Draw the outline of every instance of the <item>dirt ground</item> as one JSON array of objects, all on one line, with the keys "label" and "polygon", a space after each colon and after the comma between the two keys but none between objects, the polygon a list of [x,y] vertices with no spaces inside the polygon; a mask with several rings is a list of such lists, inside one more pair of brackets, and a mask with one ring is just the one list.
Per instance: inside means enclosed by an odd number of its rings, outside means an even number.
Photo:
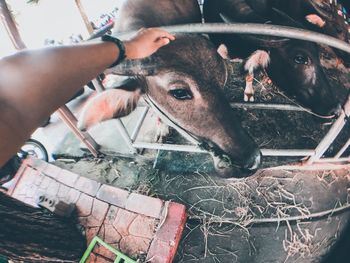
[{"label": "dirt ground", "polygon": [[[337,239],[345,229],[349,218],[350,169],[335,171],[321,171],[317,172],[274,170],[261,170],[253,176],[246,179],[223,179],[216,177],[211,160],[206,154],[199,154],[159,152],[156,161],[140,156],[131,159],[108,156],[102,159],[88,158],[77,160],[68,159],[55,161],[56,165],[101,182],[117,186],[128,190],[179,202],[186,205],[189,216],[175,262],[322,262]],[[313,149],[319,143],[330,127],[313,115],[303,112],[268,111],[240,109],[236,111],[244,126],[255,139],[262,148],[285,149]],[[334,68],[334,57],[328,54],[322,59],[339,100],[345,98],[350,88],[350,74],[343,68]],[[234,71],[234,75],[224,90],[231,101],[242,102],[244,82],[244,78],[240,73],[241,64],[237,62],[232,64]],[[256,84],[256,100],[260,102],[291,103],[274,86],[266,84]],[[350,127],[348,123],[342,133],[325,155],[332,156],[349,137]],[[294,157],[269,160],[265,160],[264,168],[296,160]],[[179,142],[179,137],[174,130],[168,140],[172,142]],[[291,222],[285,220],[292,217]],[[262,74],[258,79],[263,80]],[[333,260],[329,262],[342,262]]]},{"label": "dirt ground", "polygon": [[[348,206],[350,183],[350,169],[338,171],[307,172],[303,171],[263,170],[251,178],[230,180],[218,178],[213,173],[199,172],[188,172],[185,165],[182,172],[173,172],[153,168],[153,163],[147,160],[118,158],[109,160],[86,159],[76,162],[64,160],[58,160],[55,164],[78,173],[82,175],[132,191],[159,197],[165,200],[173,200],[187,206],[189,216],[175,262],[319,262],[329,251],[334,244],[337,237],[345,230],[349,217]],[[289,224],[284,220],[289,217],[296,217]]]}]

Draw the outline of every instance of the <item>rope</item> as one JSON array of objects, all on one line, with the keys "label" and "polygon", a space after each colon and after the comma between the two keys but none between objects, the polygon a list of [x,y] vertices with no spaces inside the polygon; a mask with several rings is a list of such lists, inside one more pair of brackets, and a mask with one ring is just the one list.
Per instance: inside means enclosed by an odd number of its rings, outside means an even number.
[{"label": "rope", "polygon": [[[280,92],[277,93],[282,96],[290,102],[295,105],[299,107],[303,111],[315,116],[319,118],[328,119],[332,119],[337,116],[335,115],[333,115],[325,116],[317,114],[307,109],[296,102],[292,100],[284,94]],[[266,89],[266,88],[263,83],[258,80],[259,79],[254,78],[254,80],[264,88]]]},{"label": "rope", "polygon": [[308,113],[319,118],[326,119],[333,119],[337,116],[335,114],[326,116],[317,114],[313,112],[312,111],[307,109],[296,102],[289,98],[284,94],[280,92],[277,93],[282,96],[293,104],[297,106],[303,110],[303,111]]}]

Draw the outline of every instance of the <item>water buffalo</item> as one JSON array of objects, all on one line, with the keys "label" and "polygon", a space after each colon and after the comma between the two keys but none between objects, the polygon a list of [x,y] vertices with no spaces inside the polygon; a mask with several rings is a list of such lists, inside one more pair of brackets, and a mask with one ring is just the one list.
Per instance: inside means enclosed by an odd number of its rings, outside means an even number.
[{"label": "water buffalo", "polygon": [[[145,96],[174,123],[196,138],[210,149],[215,156],[220,156],[221,158],[214,158],[219,175],[226,177],[237,176],[231,172],[237,167],[252,170],[257,168],[261,160],[261,154],[256,143],[243,129],[231,109],[221,89],[225,82],[227,75],[227,70],[225,62],[218,54],[214,45],[205,36],[190,34],[177,34],[175,41],[160,49],[157,53],[146,59],[140,60],[127,60],[110,71],[116,75],[132,76],[118,88],[106,91],[98,95],[87,104],[80,118],[79,126],[84,129],[102,120],[124,116],[132,111],[141,95]],[[152,27],[166,25],[189,23],[196,23],[201,21],[201,14],[197,0],[127,0],[121,7],[113,29],[117,32],[136,30],[142,27]]]},{"label": "water buffalo", "polygon": [[[312,110],[312,111],[321,115],[332,115],[339,110],[339,104],[326,77],[320,64],[319,51],[318,45],[310,42],[295,40],[258,36],[241,36],[232,34],[228,35],[215,34],[210,36],[214,43],[218,46],[223,42],[228,48],[228,54],[248,59],[244,67],[248,73],[245,100],[249,100],[252,95],[252,85],[253,73],[256,68],[262,67],[266,68],[268,75],[277,86],[282,89],[289,95],[296,98],[298,102]],[[227,22],[258,23],[269,23],[289,26],[302,27],[302,24],[295,20],[282,10],[279,9],[276,3],[282,5],[285,3],[301,3],[306,1],[263,0],[265,1],[253,0],[223,0],[219,1],[211,0],[204,1],[204,17],[206,22]]]},{"label": "water buffalo", "polygon": [[[281,11],[296,21],[297,21],[303,26],[308,29],[314,31],[329,35],[345,42],[349,42],[350,36],[348,29],[349,26],[347,22],[346,13],[347,12],[339,2],[340,1],[324,0],[283,0],[285,1],[272,0],[271,5],[275,8]],[[350,55],[337,49],[334,49],[335,53],[338,54],[346,66],[350,66]],[[343,4],[347,4],[346,0]]]}]

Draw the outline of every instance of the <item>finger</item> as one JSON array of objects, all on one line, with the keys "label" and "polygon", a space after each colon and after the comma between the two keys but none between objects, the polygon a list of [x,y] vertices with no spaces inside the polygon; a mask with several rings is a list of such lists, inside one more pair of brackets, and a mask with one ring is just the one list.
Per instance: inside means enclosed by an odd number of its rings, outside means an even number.
[{"label": "finger", "polygon": [[175,36],[164,30],[159,28],[155,28],[153,29],[159,36],[159,37],[163,38],[167,38],[171,40],[175,40]]},{"label": "finger", "polygon": [[171,34],[168,32],[164,31],[164,33],[163,37],[165,37],[169,39],[170,40],[175,40],[175,36]]},{"label": "finger", "polygon": [[168,33],[167,38],[173,41],[175,40],[175,36],[171,34]]},{"label": "finger", "polygon": [[169,38],[165,38],[163,37],[158,39],[157,38],[156,44],[160,47],[161,47],[170,43],[170,39]]},{"label": "finger", "polygon": [[175,41],[175,36],[165,31],[163,31],[163,33],[162,37],[164,38],[168,38],[168,39],[173,41],[174,39]]}]

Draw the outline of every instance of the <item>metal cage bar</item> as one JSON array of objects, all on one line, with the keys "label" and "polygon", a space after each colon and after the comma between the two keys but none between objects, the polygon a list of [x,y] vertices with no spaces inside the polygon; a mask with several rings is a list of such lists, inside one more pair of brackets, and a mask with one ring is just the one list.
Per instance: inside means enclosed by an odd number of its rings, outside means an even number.
[{"label": "metal cage bar", "polygon": [[340,150],[336,155],[335,158],[340,158],[349,147],[350,145],[350,137],[349,139],[346,143]]},{"label": "metal cage bar", "polygon": [[[330,36],[306,30],[276,25],[248,24],[237,23],[233,24],[215,23],[209,23],[205,24],[192,24],[169,26],[162,27],[166,30],[172,33],[202,33],[207,34],[211,33],[248,34],[254,34],[280,37],[303,40],[314,42],[327,45],[344,51],[350,53],[350,45],[344,42]],[[303,149],[299,150],[295,149],[262,149],[263,156],[308,156],[311,158],[305,163],[311,164],[319,161],[323,154],[329,147],[345,125],[346,117],[350,115],[350,96],[345,106],[345,110],[333,125],[327,134],[315,150]],[[144,148],[160,150],[188,151],[193,152],[206,152],[197,146],[198,142],[190,135],[178,127],[177,131],[195,145],[182,145],[136,142],[137,136],[148,112],[144,111],[131,136],[129,134],[120,119],[118,121],[118,129],[130,149],[131,153],[136,153],[136,148]],[[266,104],[258,104],[232,103],[231,107],[241,108],[270,109],[279,110],[302,111],[300,107],[292,105],[274,104],[276,105]],[[343,161],[349,158],[339,158],[349,146],[350,139],[332,161]],[[123,38],[135,33],[136,31],[117,34],[119,38]]]},{"label": "metal cage bar", "polygon": [[130,136],[123,123],[120,119],[117,119],[116,122],[118,130],[126,143],[128,147],[131,154],[136,154],[137,152],[130,137]]},{"label": "metal cage bar", "polygon": [[230,106],[233,108],[239,108],[254,109],[271,110],[290,111],[306,111],[302,107],[288,104],[276,104],[256,103],[230,103]]},{"label": "metal cage bar", "polygon": [[[309,41],[327,45],[344,51],[350,54],[350,45],[333,37],[326,35],[306,30],[282,26],[254,24],[246,24],[238,23],[236,24],[210,23],[208,24],[193,24],[170,26],[162,27],[166,30],[173,33],[179,32],[184,33],[226,33],[249,34],[254,34],[289,38]],[[311,164],[316,161],[318,161],[340,133],[346,122],[347,116],[350,116],[350,95],[346,103],[345,102],[344,110],[327,134],[315,150],[288,150],[277,150],[263,149],[262,151],[264,156],[303,156],[311,156],[310,157],[306,164]],[[231,106],[238,107],[286,110],[303,110],[298,107],[290,105],[270,105],[258,104],[254,105],[236,103]],[[341,151],[345,151],[349,146],[345,144]],[[333,159],[337,159],[341,156],[337,156]]]},{"label": "metal cage bar", "polygon": [[[333,47],[344,51],[350,54],[350,45],[347,43],[330,36],[307,30],[284,26],[266,24],[244,23],[234,23],[230,24],[222,23],[200,23],[196,24],[190,24],[167,26],[161,27],[164,29],[172,33],[196,33],[209,34],[213,33],[236,34],[247,34],[271,36],[309,41]],[[136,31],[117,33],[118,38],[127,38],[136,33]]]},{"label": "metal cage bar", "polygon": [[[310,165],[314,162],[320,159],[322,156],[327,150],[329,148],[336,138],[340,133],[345,125],[347,121],[347,119],[350,114],[350,96],[348,96],[348,98],[345,104],[341,114],[338,118],[337,120],[332,126],[329,131],[323,139],[316,148],[315,150],[315,154],[309,158],[309,160],[305,164]],[[334,158],[337,159],[337,157]]]},{"label": "metal cage bar", "polygon": [[88,149],[94,157],[98,157],[99,151],[98,151],[100,147],[96,141],[91,137],[89,133],[80,131],[77,127],[77,120],[73,114],[66,105],[64,105],[57,110],[58,113],[63,122],[68,126],[78,139],[86,145]]},{"label": "metal cage bar", "polygon": [[135,127],[134,131],[132,133],[131,137],[131,141],[134,142],[136,140],[142,125],[146,117],[148,112],[149,112],[149,106],[145,106],[140,118],[138,122]]}]

